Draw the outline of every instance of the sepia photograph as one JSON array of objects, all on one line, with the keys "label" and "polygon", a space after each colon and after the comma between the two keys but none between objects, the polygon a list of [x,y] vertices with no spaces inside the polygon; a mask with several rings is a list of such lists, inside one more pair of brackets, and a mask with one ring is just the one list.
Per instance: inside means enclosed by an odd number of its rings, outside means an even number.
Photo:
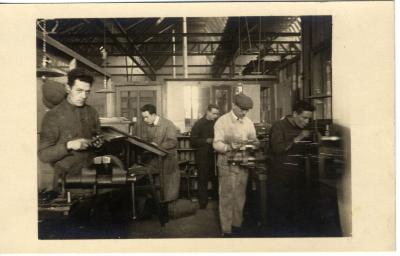
[{"label": "sepia photograph", "polygon": [[329,237],[351,236],[351,205],[350,134],[350,130],[332,120],[332,98],[336,96],[332,90],[332,16],[241,16],[237,17],[165,17],[88,19],[37,19],[38,141],[39,239],[128,238],[152,238],[285,237]]},{"label": "sepia photograph", "polygon": [[[94,4],[6,5],[7,9],[26,15],[19,24],[8,18],[12,12],[4,12],[4,32],[13,36],[10,40],[15,56],[8,59],[15,68],[6,72],[24,81],[18,82],[21,97],[9,97],[9,108],[22,117],[7,119],[24,132],[14,144],[10,137],[4,139],[13,147],[26,157],[12,160],[19,182],[1,178],[4,191],[16,188],[16,193],[1,193],[10,207],[4,214],[17,215],[21,221],[14,226],[6,224],[0,232],[6,251],[12,251],[14,238],[23,233],[31,242],[18,251],[57,252],[95,252],[172,251],[288,251],[394,250],[395,232],[394,123],[394,63],[392,59],[394,52],[393,9],[390,1],[348,3],[168,3]],[[28,71],[19,78],[15,72],[19,69]],[[375,42],[375,38],[384,36],[388,39]],[[22,33],[17,33],[19,27],[25,27]],[[29,50],[26,59],[21,54]]]}]

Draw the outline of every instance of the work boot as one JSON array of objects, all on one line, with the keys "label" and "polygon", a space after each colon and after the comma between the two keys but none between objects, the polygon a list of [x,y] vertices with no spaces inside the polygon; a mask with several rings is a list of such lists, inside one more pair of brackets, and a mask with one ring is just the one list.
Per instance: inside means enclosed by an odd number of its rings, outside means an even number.
[{"label": "work boot", "polygon": [[200,203],[200,209],[206,209],[207,207],[207,203]]},{"label": "work boot", "polygon": [[232,226],[232,236],[235,237],[241,237],[242,233],[242,231],[241,227],[238,227]]},{"label": "work boot", "polygon": [[224,238],[232,238],[232,234],[230,233],[223,233],[222,236]]}]

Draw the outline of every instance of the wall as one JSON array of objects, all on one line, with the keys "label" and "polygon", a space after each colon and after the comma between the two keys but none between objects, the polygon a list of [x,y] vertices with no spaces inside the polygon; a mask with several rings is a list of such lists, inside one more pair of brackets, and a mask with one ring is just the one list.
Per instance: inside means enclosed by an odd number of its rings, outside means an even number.
[{"label": "wall", "polygon": [[[48,188],[52,188],[53,178],[53,169],[49,164],[41,162],[38,158],[37,163],[37,179],[38,189]],[[43,104],[42,99],[42,86],[44,81],[40,78],[36,78],[37,98],[37,142],[39,143],[40,136],[40,132],[42,120],[44,116],[49,109]],[[69,60],[64,58],[54,56],[50,53],[47,53],[47,57],[48,55],[52,61],[51,64],[53,66],[68,66]],[[47,79],[62,83],[67,83],[67,77],[58,77],[56,78],[47,78]],[[42,56],[42,52],[38,51],[36,60],[38,68],[43,64],[41,64]]]},{"label": "wall", "polygon": [[[88,104],[96,108],[100,115],[103,115],[105,112],[105,94],[99,94],[94,92],[103,87],[103,76],[95,76],[95,80],[92,86],[92,91],[88,100]],[[38,187],[39,189],[50,188],[52,187],[53,177],[53,169],[49,164],[41,162],[38,158],[37,165],[37,175]],[[39,139],[42,120],[44,116],[49,109],[43,104],[42,99],[42,89],[43,81],[41,78],[37,78],[36,82],[37,92],[37,140],[39,144]],[[64,58],[48,53],[47,54],[52,61],[50,66],[55,66],[68,67],[69,59]],[[52,80],[60,83],[67,84],[67,77],[66,77],[48,78],[48,80]],[[37,59],[37,66],[41,66],[41,54],[42,53],[38,52]]]},{"label": "wall", "polygon": [[[185,99],[184,88],[187,87],[194,86],[207,87],[211,88],[212,86],[221,85],[238,86],[238,81],[182,81],[168,80],[165,85],[166,97],[163,97],[163,101],[166,101],[166,109],[165,114],[182,132],[187,130],[185,127],[185,110],[183,106]],[[249,111],[248,116],[256,123],[260,122],[260,87],[259,83],[253,82],[255,83],[243,83],[242,85],[244,93],[249,95],[253,100],[254,105],[253,109]]]},{"label": "wall", "polygon": [[278,120],[284,116],[292,114],[292,105],[302,97],[300,92],[301,88],[301,82],[300,61],[297,61],[282,68],[277,72],[278,76],[278,81],[274,83],[272,87],[273,89],[271,95],[271,99],[274,103],[274,116],[274,121]]}]

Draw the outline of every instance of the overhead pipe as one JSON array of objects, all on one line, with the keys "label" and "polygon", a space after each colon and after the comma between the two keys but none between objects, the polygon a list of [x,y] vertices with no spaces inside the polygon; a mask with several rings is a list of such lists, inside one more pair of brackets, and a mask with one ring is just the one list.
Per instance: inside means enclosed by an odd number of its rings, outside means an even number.
[{"label": "overhead pipe", "polygon": [[183,45],[183,64],[184,74],[184,78],[188,78],[188,73],[187,56],[187,35],[186,37],[187,30],[187,26],[186,17],[183,17],[183,39],[182,37]]}]

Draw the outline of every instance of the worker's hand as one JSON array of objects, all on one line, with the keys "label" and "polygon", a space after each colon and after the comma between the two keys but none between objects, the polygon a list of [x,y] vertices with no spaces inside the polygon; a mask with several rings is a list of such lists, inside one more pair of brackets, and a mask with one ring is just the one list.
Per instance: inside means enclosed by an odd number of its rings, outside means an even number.
[{"label": "worker's hand", "polygon": [[302,130],[298,136],[296,137],[294,141],[297,142],[303,140],[305,138],[309,137],[311,133],[309,130]]},{"label": "worker's hand", "polygon": [[90,140],[82,138],[81,138],[79,139],[78,139],[70,141],[67,142],[66,146],[68,150],[73,150],[77,151],[82,150],[86,150],[90,145]]},{"label": "worker's hand", "polygon": [[242,147],[242,143],[238,141],[235,141],[230,144],[232,145],[230,145],[233,150],[240,149]]},{"label": "worker's hand", "polygon": [[207,138],[206,141],[206,143],[211,144],[213,143],[213,138]]},{"label": "worker's hand", "polygon": [[260,147],[260,143],[257,139],[256,141],[254,141],[251,143],[254,147],[254,149],[258,149]]},{"label": "worker's hand", "polygon": [[98,136],[93,137],[91,142],[91,146],[95,148],[100,148],[104,143],[104,141],[101,135],[96,135]]}]

